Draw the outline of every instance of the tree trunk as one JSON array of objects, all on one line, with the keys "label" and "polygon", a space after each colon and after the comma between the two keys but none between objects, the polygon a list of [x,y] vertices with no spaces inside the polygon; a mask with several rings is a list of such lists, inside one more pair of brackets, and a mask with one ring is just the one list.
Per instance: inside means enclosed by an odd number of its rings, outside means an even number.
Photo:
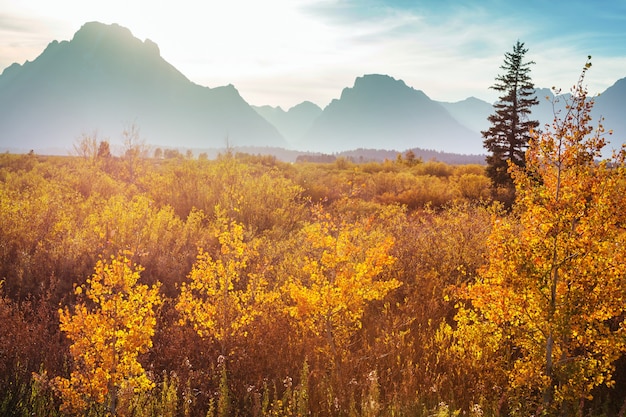
[{"label": "tree trunk", "polygon": [[553,377],[552,372],[553,338],[551,332],[546,341],[546,360],[545,369],[546,375],[549,379],[549,384],[544,391],[543,400],[545,408],[549,408],[553,400],[553,394],[554,396],[552,379]]}]

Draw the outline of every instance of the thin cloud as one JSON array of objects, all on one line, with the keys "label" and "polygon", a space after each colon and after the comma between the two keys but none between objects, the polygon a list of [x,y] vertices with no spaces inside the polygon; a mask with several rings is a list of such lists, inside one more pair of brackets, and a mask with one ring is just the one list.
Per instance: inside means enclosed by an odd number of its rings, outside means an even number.
[{"label": "thin cloud", "polygon": [[21,64],[28,60],[32,60],[38,56],[52,39],[49,36],[50,28],[55,22],[47,22],[32,18],[29,18],[5,12],[0,14],[0,71],[5,68],[14,63]]},{"label": "thin cloud", "polygon": [[0,32],[7,34],[31,34],[36,33],[40,28],[39,22],[32,19],[27,19],[18,17],[5,13],[0,13]]}]

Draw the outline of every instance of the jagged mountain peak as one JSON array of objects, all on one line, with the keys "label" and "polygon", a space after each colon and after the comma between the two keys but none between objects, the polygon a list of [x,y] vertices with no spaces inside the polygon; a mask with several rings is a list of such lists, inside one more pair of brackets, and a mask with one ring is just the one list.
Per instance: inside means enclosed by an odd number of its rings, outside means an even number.
[{"label": "jagged mountain peak", "polygon": [[356,78],[354,84],[354,88],[383,88],[383,87],[387,88],[395,86],[402,88],[407,87],[406,83],[402,80],[396,79],[388,75],[384,74],[363,74],[365,75]]},{"label": "jagged mountain peak", "polygon": [[367,74],[356,78],[353,87],[343,89],[340,100],[384,100],[387,98],[397,99],[410,97],[428,100],[430,100],[422,91],[413,89],[412,87],[407,86],[405,82],[384,74]]},{"label": "jagged mountain peak", "polygon": [[187,81],[186,77],[163,59],[160,54],[160,50],[157,44],[148,39],[142,41],[134,36],[130,30],[115,23],[109,25],[98,22],[89,22],[82,26],[76,33],[68,45],[68,52],[71,56],[64,58],[88,70],[107,73],[134,79],[135,83],[157,82],[180,81]]},{"label": "jagged mountain peak", "polygon": [[605,100],[611,101],[626,97],[626,77],[618,80],[610,87],[599,95]]},{"label": "jagged mountain peak", "polygon": [[190,83],[187,78],[161,57],[158,45],[147,38],[144,42],[133,36],[130,30],[117,24],[108,25],[98,22],[90,22],[85,24],[76,32],[71,40],[55,41],[50,42],[43,52],[32,62],[27,61],[24,65],[14,64],[6,69],[3,73],[5,83],[18,77],[27,77],[33,80],[42,82],[46,88],[64,89],[77,83],[106,86],[109,82],[123,81],[124,88],[149,88],[161,83]]},{"label": "jagged mountain peak", "polygon": [[81,27],[73,36],[72,41],[79,44],[96,45],[104,38],[108,38],[110,40],[114,40],[127,42],[130,41],[140,41],[132,35],[131,30],[116,23],[108,24],[96,21],[92,21],[84,24]]},{"label": "jagged mountain peak", "polygon": [[[417,147],[459,153],[483,153],[480,133],[493,109],[491,104],[472,97],[456,103],[442,103],[432,100],[422,91],[407,85],[404,81],[385,74],[368,74],[360,76],[324,109],[310,102],[303,102],[287,110],[266,106],[251,108],[232,84],[221,87],[207,88],[193,83],[161,57],[159,47],[149,39],[140,40],[128,29],[119,25],[88,22],[79,29],[71,40],[52,41],[34,61],[9,65],[0,75],[0,149],[43,149],[53,147],[70,150],[75,139],[84,133],[98,130],[100,137],[117,139],[126,122],[135,122],[148,142],[158,146],[199,148],[222,147],[227,137],[232,146],[258,146],[297,147],[301,149],[334,153],[344,150],[363,148],[402,150]],[[625,131],[623,113],[626,91],[626,78],[618,81],[597,98],[593,114],[606,117],[606,128],[615,129],[614,140],[623,142]],[[530,116],[541,121],[553,119],[552,103],[544,96],[554,97],[550,89],[536,89],[540,103]]]},{"label": "jagged mountain peak", "polygon": [[276,107],[268,106],[259,106],[253,107],[260,115],[273,124],[291,145],[296,145],[311,126],[318,116],[322,113],[322,109],[311,101],[306,101],[291,107],[288,111],[284,111],[280,106]]},{"label": "jagged mountain peak", "polygon": [[141,51],[145,56],[160,57],[160,50],[157,44],[149,39],[142,41],[132,34],[131,30],[116,23],[110,24],[106,24],[94,21],[86,23],[77,31],[71,41],[78,49],[97,51],[100,47],[108,51],[115,48],[119,51]]}]

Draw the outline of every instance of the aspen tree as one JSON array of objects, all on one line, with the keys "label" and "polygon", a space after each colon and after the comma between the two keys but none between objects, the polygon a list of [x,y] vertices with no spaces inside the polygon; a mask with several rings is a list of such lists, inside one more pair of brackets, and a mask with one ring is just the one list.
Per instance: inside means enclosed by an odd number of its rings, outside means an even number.
[{"label": "aspen tree", "polygon": [[626,235],[623,224],[626,206],[626,172],[624,151],[615,152],[611,159],[601,160],[605,133],[601,120],[595,129],[591,124],[590,112],[593,105],[583,84],[584,76],[592,63],[587,62],[563,115],[557,114],[553,123],[545,133],[533,135],[526,158],[527,168],[512,168],[517,195],[514,215],[496,218],[488,243],[489,261],[476,283],[466,289],[471,308],[462,308],[457,316],[459,340],[470,340],[472,334],[481,335],[488,328],[493,347],[506,356],[509,385],[509,408],[520,413],[541,411],[552,415],[581,413],[585,400],[592,399],[594,388],[601,386],[612,387],[614,363],[626,350],[626,340],[623,318],[626,307]]}]

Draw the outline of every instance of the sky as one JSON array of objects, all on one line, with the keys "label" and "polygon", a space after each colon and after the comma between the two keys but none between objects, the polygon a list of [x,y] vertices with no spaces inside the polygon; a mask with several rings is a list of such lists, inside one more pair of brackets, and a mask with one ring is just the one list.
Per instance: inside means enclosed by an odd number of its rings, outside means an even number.
[{"label": "sky", "polygon": [[95,21],[124,25],[140,40],[150,39],[159,45],[161,56],[195,83],[212,88],[232,83],[249,104],[279,106],[286,110],[307,99],[324,108],[333,99],[340,97],[343,88],[352,86],[356,77],[366,74],[387,74],[439,101],[456,102],[472,96],[491,102],[497,101],[497,92],[489,88],[499,73],[505,55],[519,39],[528,50],[524,59],[536,62],[531,68],[531,77],[537,88],[560,87],[566,92],[576,81],[589,54],[593,65],[585,80],[591,94],[600,93],[626,75],[626,0],[527,0],[523,2],[506,0],[195,0],[92,0],[0,0],[0,71],[15,62],[33,61],[52,40],[70,40],[85,22]]}]

